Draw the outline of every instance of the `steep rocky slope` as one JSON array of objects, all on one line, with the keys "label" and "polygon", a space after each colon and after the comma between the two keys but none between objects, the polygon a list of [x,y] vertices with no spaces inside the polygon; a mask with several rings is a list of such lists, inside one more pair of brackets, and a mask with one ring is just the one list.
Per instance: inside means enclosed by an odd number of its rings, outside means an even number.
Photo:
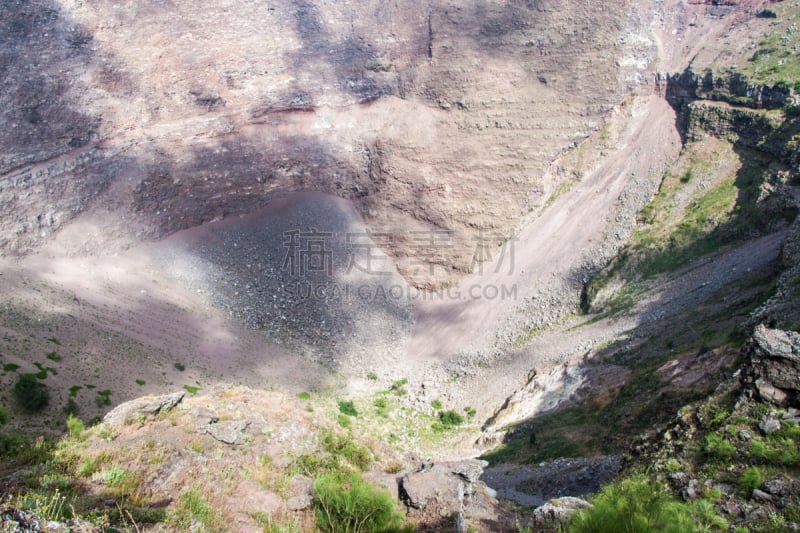
[{"label": "steep rocky slope", "polygon": [[[795,2],[617,1],[600,5],[570,2],[296,2],[272,5],[231,2],[8,2],[0,8],[3,90],[0,94],[0,245],[2,404],[14,411],[9,428],[40,434],[61,433],[66,410],[90,419],[144,393],[213,391],[186,404],[234,401],[212,387],[217,381],[311,393],[313,415],[293,408],[286,418],[313,425],[352,425],[336,401],[352,398],[362,417],[355,426],[377,436],[368,447],[383,451],[423,479],[474,484],[477,470],[459,473],[448,461],[488,452],[491,484],[524,504],[560,495],[584,496],[615,474],[633,436],[668,423],[681,406],[705,398],[738,369],[741,345],[757,324],[797,330],[797,81]],[[186,419],[183,437],[165,454],[185,459],[187,446],[213,450],[187,459],[197,469],[217,467],[232,457]],[[39,415],[20,408],[12,390],[24,374],[49,390],[49,403]],[[223,422],[238,432],[252,411],[296,400],[235,389],[250,400]],[[437,528],[452,524],[432,517],[457,511],[451,498],[425,512],[412,503],[407,516]],[[165,518],[179,520],[181,482],[164,489]],[[493,520],[522,520],[486,499]],[[158,507],[155,496],[136,493],[138,512]],[[243,432],[243,446],[266,444],[270,436]],[[231,480],[220,494],[202,495],[220,504],[234,492]],[[12,490],[53,489],[32,478]],[[434,458],[434,466],[419,465],[400,452]],[[100,425],[92,431],[90,452],[103,446]],[[256,528],[260,518],[244,512],[233,518]],[[292,442],[294,448],[315,445],[310,433]],[[278,517],[288,502],[266,496]],[[272,473],[284,476],[295,457],[284,460]],[[93,478],[77,494],[102,492]],[[142,437],[126,425],[122,441]],[[131,461],[125,468],[142,472],[150,467]]]},{"label": "steep rocky slope", "polygon": [[[542,178],[552,156],[600,127],[602,117],[636,82],[655,51],[647,36],[647,12],[639,13],[635,2],[620,2],[617,9],[563,2],[452,5],[445,2],[358,3],[296,2],[271,6],[232,2],[141,5],[137,3],[11,2],[3,7],[5,76],[3,124],[4,136],[4,250],[25,253],[77,215],[97,218],[117,240],[90,242],[92,249],[160,237],[222,216],[246,213],[287,192],[309,189],[353,198],[372,230],[398,234],[387,246],[405,274],[419,284],[440,284],[470,270],[475,240],[482,230],[493,244],[504,241],[527,208],[538,205],[551,185]],[[414,242],[413,231],[452,231],[452,244],[444,253]],[[440,265],[434,270],[412,268],[416,259]]]}]

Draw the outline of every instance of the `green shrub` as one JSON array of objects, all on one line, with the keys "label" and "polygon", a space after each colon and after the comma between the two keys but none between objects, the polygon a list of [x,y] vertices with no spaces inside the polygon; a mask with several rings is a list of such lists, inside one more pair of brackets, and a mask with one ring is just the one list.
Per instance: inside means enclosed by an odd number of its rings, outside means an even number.
[{"label": "green shrub", "polygon": [[404,386],[408,383],[407,378],[403,378],[392,383],[391,391],[395,394],[399,396],[403,396],[407,394],[407,392]]},{"label": "green shrub", "polygon": [[446,428],[452,427],[460,425],[464,422],[464,417],[456,411],[452,410],[448,410],[439,413],[439,418],[442,425]]},{"label": "green shrub", "polygon": [[78,410],[78,405],[74,398],[70,397],[64,407],[63,412],[69,416],[71,415],[73,416],[77,414]]},{"label": "green shrub", "polygon": [[749,496],[753,490],[758,488],[765,482],[765,475],[763,471],[757,467],[750,467],[743,472],[739,480],[739,488]]},{"label": "green shrub", "polygon": [[20,366],[16,364],[12,363],[8,363],[3,365],[3,371],[6,372],[15,372],[18,368],[19,370]]},{"label": "green shrub", "polygon": [[302,392],[297,394],[297,398],[304,400],[310,400],[311,396],[310,397],[310,393],[306,392]]},{"label": "green shrub", "polygon": [[175,362],[177,363],[174,363],[174,368],[181,372],[185,371],[186,367],[183,363],[179,362]]},{"label": "green shrub", "polygon": [[98,472],[103,465],[113,459],[110,453],[104,452],[94,456],[87,456],[83,458],[78,470],[78,474],[83,477],[89,477]]},{"label": "green shrub", "polygon": [[27,438],[20,434],[16,433],[0,433],[0,457],[13,458],[25,450],[30,444]]},{"label": "green shrub", "polygon": [[402,516],[395,508],[394,502],[389,494],[376,488],[356,474],[342,475],[325,475],[316,480],[314,487],[315,491],[314,505],[316,513],[316,524],[321,531],[329,533],[354,533],[403,531]]},{"label": "green shrub", "polygon": [[356,417],[358,413],[352,401],[345,401],[341,400],[337,402],[340,413],[344,414],[344,415]]},{"label": "green shrub", "polygon": [[331,431],[326,431],[322,433],[320,442],[324,450],[330,454],[336,459],[343,459],[353,466],[362,471],[367,470],[371,464],[373,458],[371,453],[364,447],[355,442],[350,436],[344,435],[338,435]]},{"label": "green shrub", "polygon": [[716,432],[706,435],[703,446],[703,450],[709,458],[724,461],[732,459],[736,452],[736,447],[726,437]]},{"label": "green shrub", "polygon": [[470,406],[466,406],[464,409],[465,412],[470,419],[474,417],[475,416],[477,412],[474,408]]},{"label": "green shrub", "polygon": [[47,359],[48,359],[55,362],[61,362],[64,358],[58,354],[54,351],[46,354]]},{"label": "green shrub", "polygon": [[431,404],[434,409],[438,410],[442,409],[443,405],[441,401],[438,399],[434,400],[433,400],[432,404]]},{"label": "green shrub", "polygon": [[188,392],[193,395],[196,395],[199,390],[199,387],[195,386],[188,385],[184,385],[183,388]]},{"label": "green shrub", "polygon": [[13,388],[13,392],[14,396],[20,405],[26,410],[32,412],[37,412],[42,410],[49,402],[49,393],[45,384],[41,383],[34,374],[20,374]]},{"label": "green shrub", "polygon": [[99,391],[98,390],[95,400],[97,406],[102,408],[102,407],[111,405],[110,395],[112,391],[108,390],[103,390]]},{"label": "green shrub", "polygon": [[376,408],[377,413],[379,416],[386,417],[388,410],[388,401],[384,398],[376,398],[373,403]]},{"label": "green shrub", "polygon": [[4,407],[0,406],[0,426],[7,424],[11,421],[12,417],[11,413],[6,409]]},{"label": "green shrub", "polygon": [[83,438],[83,433],[85,429],[85,426],[82,420],[70,414],[68,417],[66,422],[70,437],[80,440]]},{"label": "green shrub", "polygon": [[714,531],[727,531],[728,524],[716,511],[712,503],[703,499],[690,503],[677,501],[662,483],[651,481],[644,477],[638,476],[624,479],[606,486],[599,494],[591,499],[594,507],[577,513],[570,522],[569,533],[647,533],[655,531],[669,533],[686,533]]}]

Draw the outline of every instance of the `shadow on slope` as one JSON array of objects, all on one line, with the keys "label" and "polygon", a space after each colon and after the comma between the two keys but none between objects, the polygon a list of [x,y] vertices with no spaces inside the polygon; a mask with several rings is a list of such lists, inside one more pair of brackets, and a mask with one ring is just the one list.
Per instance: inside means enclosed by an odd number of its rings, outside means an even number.
[{"label": "shadow on slope", "polygon": [[[705,298],[670,316],[663,316],[662,302],[654,301],[638,314],[642,323],[623,337],[606,346],[601,345],[587,352],[577,368],[586,378],[585,384],[557,408],[517,424],[508,430],[501,445],[482,456],[494,464],[507,462],[531,463],[563,457],[576,457],[629,452],[632,438],[669,421],[683,405],[707,396],[734,371],[739,360],[739,347],[746,337],[743,327],[753,309],[762,303],[771,292],[777,270],[774,262],[763,269],[742,275]],[[620,379],[608,379],[608,368],[615,369]],[[650,321],[640,318],[650,315]]]}]

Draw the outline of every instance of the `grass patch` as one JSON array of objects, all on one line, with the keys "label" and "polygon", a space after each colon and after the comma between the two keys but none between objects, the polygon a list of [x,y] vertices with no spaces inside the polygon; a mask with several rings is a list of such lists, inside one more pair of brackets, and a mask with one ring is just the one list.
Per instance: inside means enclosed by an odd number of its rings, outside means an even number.
[{"label": "grass patch", "polygon": [[58,352],[53,351],[46,354],[46,358],[52,361],[57,362],[61,362],[64,358],[57,353]]},{"label": "grass patch", "polygon": [[10,412],[6,409],[4,407],[0,406],[0,426],[6,425],[7,424],[12,420],[12,416]]},{"label": "grass patch", "polygon": [[664,484],[639,476],[624,479],[608,485],[597,495],[590,500],[594,507],[580,512],[571,519],[569,526],[570,533],[597,533],[626,531],[632,533],[642,533],[654,531],[679,533],[708,532],[728,532],[729,522],[717,513],[714,503],[707,499],[700,499],[690,502],[683,502],[675,499]]},{"label": "grass patch", "polygon": [[3,365],[3,371],[6,372],[16,372],[20,367],[21,366],[13,363],[8,363]]},{"label": "grass patch", "polygon": [[[542,211],[544,211],[551,207],[559,198],[570,191],[574,185],[574,181],[568,179],[560,182],[556,187],[552,194],[548,198],[543,207]],[[578,164],[579,168],[581,165],[580,158]],[[582,150],[582,148],[580,147],[577,149]]]},{"label": "grass patch", "polygon": [[301,393],[296,394],[297,398],[304,400],[309,400],[312,398],[311,397],[310,393],[306,392],[301,392]]},{"label": "grass patch", "polygon": [[188,392],[193,395],[196,395],[199,390],[199,387],[195,386],[188,385],[184,385],[183,388]]},{"label": "grass patch", "polygon": [[184,531],[195,530],[199,524],[203,528],[209,531],[224,531],[224,524],[221,515],[214,506],[210,504],[203,494],[196,488],[191,488],[182,492],[175,507],[167,516],[167,522],[172,526]]},{"label": "grass patch", "polygon": [[111,391],[107,389],[103,390],[97,392],[95,400],[98,407],[111,406],[111,401],[110,399]]},{"label": "grass patch", "polygon": [[385,398],[379,397],[374,400],[373,404],[376,409],[376,414],[381,417],[387,417],[389,409],[389,401]]},{"label": "grass patch", "polygon": [[49,366],[45,366],[41,363],[37,362],[33,364],[36,366],[39,371],[36,375],[37,375],[38,379],[46,379],[48,374],[55,375],[59,374],[57,370]]},{"label": "grass patch", "polygon": [[356,417],[358,416],[358,412],[354,405],[353,401],[349,401],[339,400],[338,403],[338,408],[340,413],[347,416]]},{"label": "grass patch", "polygon": [[[295,474],[301,474],[313,477],[322,474],[340,474],[367,470],[373,462],[373,457],[369,450],[356,442],[351,434],[338,434],[330,430],[323,430],[319,436],[319,448],[316,452],[303,454],[297,457],[293,463],[292,470]],[[347,416],[341,415],[349,422],[351,420]]]},{"label": "grass patch", "polygon": [[328,533],[354,533],[408,531],[413,531],[413,527],[403,528],[403,516],[397,510],[393,500],[387,492],[378,489],[356,474],[340,475],[328,475],[319,476],[314,485],[314,503],[316,523],[319,530]]},{"label": "grass patch", "polygon": [[398,396],[403,396],[407,394],[407,391],[405,387],[408,383],[408,378],[402,378],[402,379],[395,381],[392,385],[390,389],[391,392]]},{"label": "grass patch", "polygon": [[74,385],[69,388],[69,397],[73,398],[76,397],[78,392],[83,389],[83,387],[78,385]]},{"label": "grass patch", "polygon": [[337,417],[337,423],[342,427],[346,429],[348,429],[352,428],[352,422],[350,417],[343,414],[338,414]]}]

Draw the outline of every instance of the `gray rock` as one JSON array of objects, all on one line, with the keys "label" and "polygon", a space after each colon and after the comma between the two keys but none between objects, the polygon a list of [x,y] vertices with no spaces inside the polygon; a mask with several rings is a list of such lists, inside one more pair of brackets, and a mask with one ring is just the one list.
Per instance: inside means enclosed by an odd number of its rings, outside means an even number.
[{"label": "gray rock", "polygon": [[276,494],[272,492],[264,490],[260,484],[253,480],[245,480],[240,483],[236,489],[232,503],[233,510],[246,515],[251,513],[255,510],[273,515],[278,513],[284,509],[284,503],[282,498]]},{"label": "gray rock", "polygon": [[575,513],[583,509],[589,509],[593,508],[592,504],[579,498],[571,497],[564,497],[551,500],[544,505],[539,507],[534,510],[534,518],[537,523],[542,523],[549,524],[565,522]]},{"label": "gray rock", "polygon": [[759,428],[764,434],[768,434],[780,431],[781,427],[780,421],[772,418],[767,417],[762,420],[759,424]]},{"label": "gray rock", "polygon": [[233,445],[240,445],[244,444],[244,433],[250,423],[246,421],[228,421],[224,422],[208,424],[203,428],[205,433],[217,440],[226,444]]},{"label": "gray rock", "polygon": [[752,437],[751,433],[746,430],[743,429],[739,431],[739,438],[744,441],[749,441]]},{"label": "gray rock", "polygon": [[187,412],[195,418],[195,424],[199,427],[218,422],[220,418],[218,414],[212,410],[208,409],[204,407],[194,407]]},{"label": "gray rock", "polygon": [[702,487],[699,481],[695,479],[689,481],[688,485],[681,490],[681,497],[686,501],[694,500],[699,497],[702,492]]},{"label": "gray rock", "polygon": [[116,407],[104,416],[103,421],[113,426],[120,426],[125,424],[129,420],[133,420],[139,418],[151,418],[162,412],[169,411],[181,402],[185,395],[185,392],[181,391],[172,394],[154,397],[150,396],[139,398],[122,404]]},{"label": "gray rock", "polygon": [[292,511],[301,511],[307,509],[312,505],[313,501],[313,497],[310,495],[293,496],[287,500],[287,508]]},{"label": "gray rock", "polygon": [[452,473],[461,477],[466,481],[473,483],[478,481],[483,473],[484,469],[490,464],[487,461],[474,459],[455,462],[440,463],[440,465],[450,469]]},{"label": "gray rock", "polygon": [[297,475],[292,478],[289,484],[289,493],[293,496],[308,496],[313,495],[313,489],[314,481],[312,478],[302,475]]},{"label": "gray rock", "polygon": [[764,503],[768,503],[773,501],[773,496],[759,489],[754,489],[752,493],[752,499]]},{"label": "gray rock", "polygon": [[786,480],[780,478],[777,478],[766,481],[761,488],[766,492],[772,495],[777,496],[785,496],[789,495],[790,491],[788,486]]},{"label": "gray rock", "polygon": [[744,348],[745,360],[742,371],[741,379],[745,387],[756,394],[761,400],[782,406],[800,406],[800,333],[767,328],[763,325],[757,325],[751,339]]},{"label": "gray rock", "polygon": [[407,474],[402,479],[401,484],[402,492],[405,496],[408,505],[417,509],[422,509],[435,502],[438,508],[444,506],[447,510],[442,510],[445,516],[457,512],[461,509],[461,498],[463,494],[463,482],[441,469],[436,469]]},{"label": "gray rock", "polygon": [[405,474],[400,480],[399,494],[408,507],[419,510],[424,509],[426,514],[438,514],[443,517],[452,516],[460,512],[469,512],[470,506],[479,507],[490,505],[493,499],[485,489],[485,484],[479,479],[487,462],[471,459],[470,460],[425,464],[418,471]]}]

